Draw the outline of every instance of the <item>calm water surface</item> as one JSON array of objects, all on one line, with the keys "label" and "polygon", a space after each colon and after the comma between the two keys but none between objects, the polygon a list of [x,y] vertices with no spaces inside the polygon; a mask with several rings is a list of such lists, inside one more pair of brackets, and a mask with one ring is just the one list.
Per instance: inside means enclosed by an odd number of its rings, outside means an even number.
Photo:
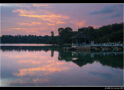
[{"label": "calm water surface", "polygon": [[3,44],[0,50],[1,60],[1,78],[0,83],[1,81],[1,86],[122,86],[123,84],[123,56],[122,52],[108,52],[102,53],[104,52],[99,53],[91,52],[66,52],[61,48],[60,47],[33,45],[34,46],[26,45],[20,45],[8,46],[10,45],[5,46]]}]

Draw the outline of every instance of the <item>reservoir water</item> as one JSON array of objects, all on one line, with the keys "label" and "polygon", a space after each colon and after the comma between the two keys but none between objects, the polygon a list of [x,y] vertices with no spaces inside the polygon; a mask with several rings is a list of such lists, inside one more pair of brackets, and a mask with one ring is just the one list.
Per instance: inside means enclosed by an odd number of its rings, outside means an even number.
[{"label": "reservoir water", "polygon": [[28,44],[28,45],[21,44],[15,45],[1,45],[0,52],[1,57],[0,62],[0,70],[1,74],[0,81],[0,86],[123,86],[124,81],[123,76],[123,52],[88,52],[84,51],[80,52],[64,51],[61,47],[46,45],[41,45],[37,44],[33,45]]}]

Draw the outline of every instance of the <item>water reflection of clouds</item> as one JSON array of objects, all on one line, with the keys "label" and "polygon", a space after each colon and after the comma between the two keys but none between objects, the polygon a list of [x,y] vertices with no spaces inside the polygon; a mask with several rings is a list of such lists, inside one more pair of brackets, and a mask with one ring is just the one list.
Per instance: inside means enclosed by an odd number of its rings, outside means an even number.
[{"label": "water reflection of clouds", "polygon": [[41,84],[44,84],[50,82],[50,79],[46,78],[43,78],[40,77],[36,78],[19,78],[12,81],[7,85],[12,86],[41,86]]},{"label": "water reflection of clouds", "polygon": [[[69,70],[69,69],[65,64],[65,62],[59,61],[57,61],[58,55],[56,51],[54,57],[51,57],[50,52],[46,52],[48,53],[42,51],[34,52],[22,52],[24,51],[20,52],[16,52],[12,51],[14,52],[9,53],[11,52],[6,52],[6,54],[4,54],[3,52],[2,57],[6,57],[4,59],[3,64],[9,66],[6,68],[11,68],[12,70],[9,71],[11,71],[10,73],[13,73],[13,77],[17,78],[11,82],[9,83],[11,84],[15,84],[13,83],[17,84],[18,83],[23,84],[31,82],[33,83],[44,82],[44,83],[49,81],[48,78],[44,79],[45,78],[41,79],[39,79],[47,75],[53,74],[57,72],[60,72]],[[28,77],[30,77],[30,79],[25,79]],[[19,78],[23,78],[25,80],[23,80]],[[36,79],[33,77],[37,77]],[[14,69],[14,72],[13,70],[12,72],[13,68]],[[17,67],[16,69],[15,69],[14,68]]]},{"label": "water reflection of clouds", "polygon": [[64,71],[70,69],[67,67],[62,66],[64,65],[64,63],[60,63],[56,62],[58,63],[54,62],[56,63],[53,62],[53,63],[45,65],[43,65],[39,67],[29,68],[21,69],[20,68],[19,73],[15,73],[14,75],[19,76],[23,76],[28,75],[28,76],[32,75],[36,75],[38,71],[39,72],[44,72],[45,75],[50,74],[55,72],[59,72]]},{"label": "water reflection of clouds", "polygon": [[[96,62],[92,65],[87,65],[85,68],[87,67],[88,71],[89,69],[88,74],[92,76],[97,77],[96,81],[103,80],[102,81],[102,83],[109,84],[111,82],[112,83],[113,81],[113,85],[119,85],[120,82],[122,86],[123,73],[121,69],[113,68],[107,67],[109,66],[104,66],[104,67],[100,64],[97,63],[99,62]],[[91,67],[88,67],[89,66]],[[99,80],[98,79],[99,77]]]},{"label": "water reflection of clouds", "polygon": [[95,72],[89,72],[90,74],[102,77],[105,79],[109,79],[113,76],[111,75],[113,74],[107,73]]}]

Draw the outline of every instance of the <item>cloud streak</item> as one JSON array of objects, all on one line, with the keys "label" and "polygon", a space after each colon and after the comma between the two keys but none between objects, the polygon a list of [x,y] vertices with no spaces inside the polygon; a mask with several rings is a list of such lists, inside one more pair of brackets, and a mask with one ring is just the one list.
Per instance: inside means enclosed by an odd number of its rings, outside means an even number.
[{"label": "cloud streak", "polygon": [[35,22],[27,23],[21,22],[23,23],[19,23],[19,25],[24,26],[35,26],[43,24],[40,22]]},{"label": "cloud streak", "polygon": [[114,10],[116,6],[110,6],[106,7],[100,10],[95,11],[88,13],[91,15],[104,14],[112,13]]},{"label": "cloud streak", "polygon": [[59,14],[52,13],[48,14],[39,14],[41,15],[38,14],[34,11],[30,11],[19,9],[15,9],[17,10],[12,10],[14,11],[12,12],[19,13],[19,16],[27,17],[32,18],[41,19],[41,20],[49,22],[50,23],[61,24],[65,23],[61,20],[68,19],[70,18],[67,16],[66,16]]}]

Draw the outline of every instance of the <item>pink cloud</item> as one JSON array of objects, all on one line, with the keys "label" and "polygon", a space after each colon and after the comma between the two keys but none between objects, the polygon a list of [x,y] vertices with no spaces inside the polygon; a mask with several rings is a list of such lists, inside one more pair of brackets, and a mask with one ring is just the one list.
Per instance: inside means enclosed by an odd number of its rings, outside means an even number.
[{"label": "pink cloud", "polygon": [[23,23],[19,23],[19,25],[24,26],[32,26],[41,25],[43,23],[39,22],[35,22],[27,23],[21,22]]},{"label": "pink cloud", "polygon": [[19,16],[22,16],[27,17],[40,19],[44,21],[51,22],[49,23],[54,23],[59,24],[57,23],[62,24],[63,24],[62,20],[69,19],[69,18],[70,17],[59,14],[52,13],[46,14],[40,14],[40,15],[36,13],[38,12],[33,11],[29,11],[21,9],[17,9],[12,11],[15,13],[19,13]]},{"label": "pink cloud", "polygon": [[57,72],[66,71],[70,69],[67,67],[62,66],[66,63],[62,62],[54,62],[56,61],[46,64],[48,65],[43,65],[39,67],[30,68],[20,69],[18,73],[14,73],[15,76],[24,76],[29,75],[27,76],[33,75],[37,72],[47,72],[45,73],[49,74]]},{"label": "pink cloud", "polygon": [[[33,34],[31,33],[38,35],[42,33],[43,34],[49,35],[52,29],[52,31],[53,31],[57,29],[57,25],[65,25],[70,18],[71,17],[60,14],[57,14],[47,10],[39,10],[42,12],[40,12],[36,10],[30,10],[20,9],[16,9],[12,11],[15,13],[18,13],[19,16],[24,17],[30,18],[30,22],[24,22],[26,21],[22,22],[19,22],[18,25],[20,26],[11,28],[11,30],[22,31],[23,31],[27,34]],[[57,31],[55,31],[55,34],[57,34]],[[35,18],[35,22],[34,20]],[[32,20],[34,21],[31,21]],[[28,27],[29,26],[31,27]]]}]

